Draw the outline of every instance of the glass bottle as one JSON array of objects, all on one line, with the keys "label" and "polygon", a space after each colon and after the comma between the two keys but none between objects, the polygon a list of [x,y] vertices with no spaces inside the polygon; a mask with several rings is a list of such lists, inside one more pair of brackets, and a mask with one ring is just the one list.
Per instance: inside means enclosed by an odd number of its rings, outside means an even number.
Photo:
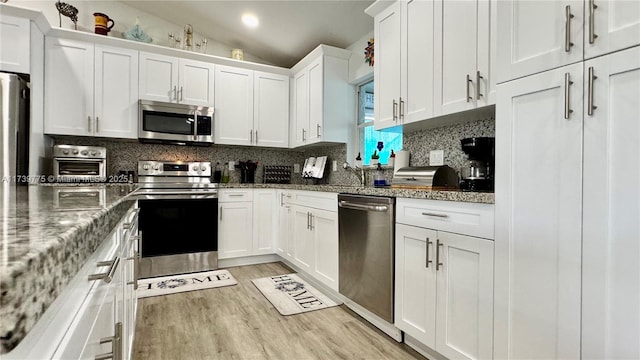
[{"label": "glass bottle", "polygon": [[228,161],[227,164],[226,162],[222,171],[222,178],[221,176],[222,183],[228,183],[229,181],[229,166]]},{"label": "glass bottle", "polygon": [[214,170],[214,182],[216,183],[220,183],[221,181],[222,176],[222,172],[220,167],[220,163],[218,162],[217,161]]},{"label": "glass bottle", "polygon": [[386,182],[382,168],[380,163],[378,163],[376,173],[374,177],[374,186],[376,187],[385,186]]},{"label": "glass bottle", "polygon": [[186,24],[184,30],[184,50],[192,51],[193,47],[193,28],[190,24]]}]

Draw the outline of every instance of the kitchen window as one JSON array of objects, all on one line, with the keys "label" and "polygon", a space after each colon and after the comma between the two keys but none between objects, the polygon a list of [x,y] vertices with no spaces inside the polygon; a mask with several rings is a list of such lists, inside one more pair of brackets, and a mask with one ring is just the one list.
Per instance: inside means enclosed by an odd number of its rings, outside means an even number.
[{"label": "kitchen window", "polygon": [[382,142],[383,146],[382,150],[378,152],[380,163],[384,165],[388,164],[391,150],[395,152],[402,149],[402,131],[401,127],[379,131],[374,131],[374,80],[370,80],[358,86],[358,112],[357,135],[358,152],[360,152],[362,159],[364,165],[369,165],[371,161],[371,156],[377,149],[378,142]]}]

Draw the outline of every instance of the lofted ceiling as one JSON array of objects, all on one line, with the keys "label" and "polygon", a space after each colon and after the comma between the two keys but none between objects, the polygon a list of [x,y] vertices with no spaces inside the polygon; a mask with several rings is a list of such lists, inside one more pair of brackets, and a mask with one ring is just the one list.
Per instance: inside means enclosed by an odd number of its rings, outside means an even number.
[{"label": "lofted ceiling", "polygon": [[[295,0],[283,1],[261,0],[215,0],[203,1],[183,0],[165,1],[121,0],[121,2],[149,13],[176,24],[191,24],[197,33],[233,48],[241,48],[245,51],[277,66],[291,67],[319,44],[325,44],[345,48],[373,30],[373,19],[363,12],[374,0]],[[250,29],[242,24],[241,17],[245,13],[256,14],[260,22],[258,28]]]}]

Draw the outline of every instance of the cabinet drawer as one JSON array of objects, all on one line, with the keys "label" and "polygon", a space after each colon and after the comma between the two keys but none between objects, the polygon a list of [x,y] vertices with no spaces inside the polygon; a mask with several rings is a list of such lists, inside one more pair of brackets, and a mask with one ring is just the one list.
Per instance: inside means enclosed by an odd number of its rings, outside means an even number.
[{"label": "cabinet drawer", "polygon": [[245,202],[253,200],[253,193],[252,189],[219,189],[219,197],[218,202]]},{"label": "cabinet drawer", "polygon": [[396,204],[396,222],[409,225],[467,235],[489,239],[494,239],[494,204],[488,204],[466,203],[454,202],[398,198]]},{"label": "cabinet drawer", "polygon": [[330,211],[337,212],[337,193],[322,192],[310,191],[294,191],[292,195],[291,199],[287,198],[287,202],[295,205],[299,205],[307,207]]}]

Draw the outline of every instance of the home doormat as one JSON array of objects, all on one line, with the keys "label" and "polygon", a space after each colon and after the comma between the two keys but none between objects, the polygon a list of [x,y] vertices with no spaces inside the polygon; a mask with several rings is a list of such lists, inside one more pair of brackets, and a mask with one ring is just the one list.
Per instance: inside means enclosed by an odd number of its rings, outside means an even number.
[{"label": "home doormat", "polygon": [[147,278],[138,280],[138,287],[137,292],[138,298],[142,298],[204,289],[236,285],[237,281],[233,277],[228,270],[216,270],[212,271],[175,275],[162,277]]},{"label": "home doormat", "polygon": [[288,274],[284,275],[273,276],[251,280],[258,289],[282,315],[291,315],[325,308],[340,305],[327,297],[315,288],[308,284],[295,274]]}]

